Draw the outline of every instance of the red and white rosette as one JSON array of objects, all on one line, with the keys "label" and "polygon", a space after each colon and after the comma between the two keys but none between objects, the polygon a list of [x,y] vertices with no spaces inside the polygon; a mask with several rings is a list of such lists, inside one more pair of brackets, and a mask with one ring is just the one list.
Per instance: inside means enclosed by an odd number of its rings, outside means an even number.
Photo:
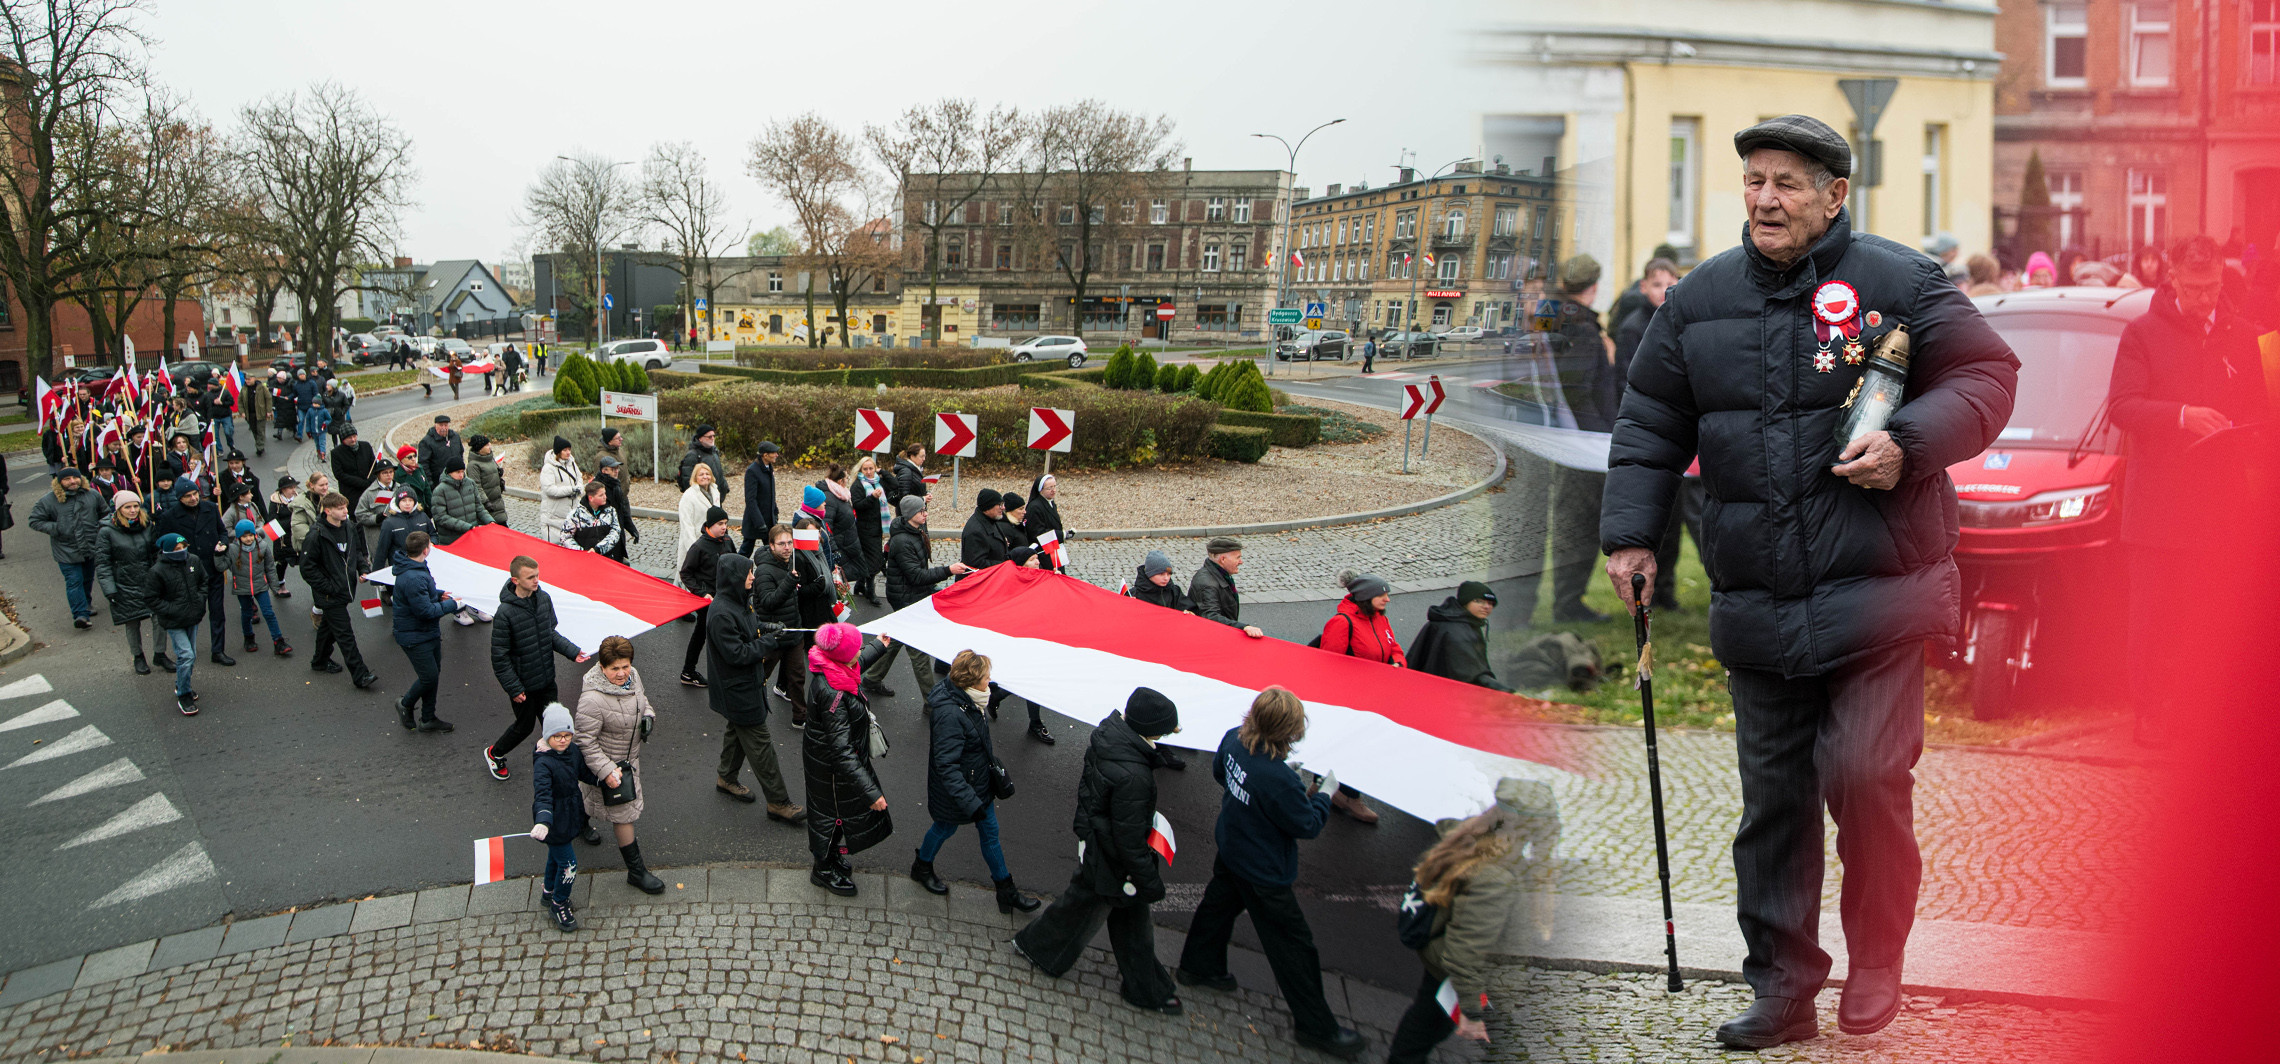
[{"label": "red and white rosette", "polygon": [[1861,300],[1856,290],[1846,282],[1831,279],[1815,289],[1812,302],[1818,340],[1824,345],[1830,343],[1840,334],[1847,339],[1856,339],[1860,332]]}]

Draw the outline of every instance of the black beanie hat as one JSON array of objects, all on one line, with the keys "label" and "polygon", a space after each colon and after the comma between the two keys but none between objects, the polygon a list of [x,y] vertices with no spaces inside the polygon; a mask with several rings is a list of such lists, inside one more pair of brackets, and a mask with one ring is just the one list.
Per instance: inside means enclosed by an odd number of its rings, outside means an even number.
[{"label": "black beanie hat", "polygon": [[466,441],[468,452],[479,452],[491,442],[489,436],[479,433],[468,436]]},{"label": "black beanie hat", "polygon": [[1003,499],[1000,493],[994,489],[983,488],[978,491],[976,509],[978,513],[995,508],[1003,503]]},{"label": "black beanie hat", "polygon": [[1156,738],[1173,733],[1179,728],[1178,714],[1175,704],[1167,697],[1152,688],[1138,687],[1131,693],[1123,712],[1127,722],[1140,736]]},{"label": "black beanie hat", "polygon": [[1487,584],[1478,581],[1466,581],[1460,584],[1456,592],[1456,598],[1459,605],[1463,605],[1475,600],[1484,600],[1495,606],[1497,598]]},{"label": "black beanie hat", "polygon": [[444,472],[447,474],[454,472],[464,472],[466,468],[466,464],[462,458],[455,457],[447,460],[444,467]]},{"label": "black beanie hat", "polygon": [[708,508],[704,517],[702,527],[708,528],[714,525],[729,521],[729,516],[725,509],[719,506],[713,506]]},{"label": "black beanie hat", "polygon": [[621,435],[620,431],[615,428],[603,428],[600,433],[600,442],[606,445],[615,440]]},{"label": "black beanie hat", "polygon": [[1022,508],[1027,502],[1019,492],[1004,492],[1001,497],[1001,502],[1009,511]]},{"label": "black beanie hat", "polygon": [[571,443],[564,436],[557,435],[553,439],[549,454],[558,454],[563,450],[570,447]]}]

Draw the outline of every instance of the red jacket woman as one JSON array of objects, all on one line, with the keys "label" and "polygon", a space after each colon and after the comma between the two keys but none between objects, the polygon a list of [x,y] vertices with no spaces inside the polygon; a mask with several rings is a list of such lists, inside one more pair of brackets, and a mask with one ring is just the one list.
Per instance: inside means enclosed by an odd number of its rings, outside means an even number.
[{"label": "red jacket woman", "polygon": [[1381,578],[1349,572],[1341,573],[1341,583],[1350,593],[1340,602],[1336,614],[1326,621],[1320,640],[1320,647],[1325,650],[1400,667],[1407,667],[1406,657],[1395,638],[1385,612],[1390,599],[1390,585]]}]

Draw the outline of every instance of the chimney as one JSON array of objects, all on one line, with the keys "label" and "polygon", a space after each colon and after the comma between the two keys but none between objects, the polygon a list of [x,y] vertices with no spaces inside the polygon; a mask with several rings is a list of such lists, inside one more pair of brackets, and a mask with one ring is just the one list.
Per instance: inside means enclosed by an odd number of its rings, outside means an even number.
[{"label": "chimney", "polygon": [[1453,172],[1477,174],[1481,172],[1481,163],[1477,160],[1458,163],[1455,167]]},{"label": "chimney", "polygon": [[1343,185],[1338,183],[1333,183],[1326,186],[1326,196],[1331,197],[1336,197],[1342,194],[1343,189]]},{"label": "chimney", "polygon": [[400,269],[409,269],[413,264],[413,258],[405,256],[397,256],[392,259],[394,267]]},{"label": "chimney", "polygon": [[1398,167],[1398,179],[1397,183],[1408,183],[1413,181],[1415,172],[1414,168],[1406,166]]},{"label": "chimney", "polygon": [[1293,188],[1293,201],[1298,202],[1307,200],[1311,198],[1310,188],[1303,186],[1298,186]]},{"label": "chimney", "polygon": [[1501,176],[1508,176],[1511,172],[1510,167],[1504,163],[1500,162],[1495,165],[1494,173]]},{"label": "chimney", "polygon": [[1192,172],[1192,157],[1183,157],[1182,162],[1183,172]]}]

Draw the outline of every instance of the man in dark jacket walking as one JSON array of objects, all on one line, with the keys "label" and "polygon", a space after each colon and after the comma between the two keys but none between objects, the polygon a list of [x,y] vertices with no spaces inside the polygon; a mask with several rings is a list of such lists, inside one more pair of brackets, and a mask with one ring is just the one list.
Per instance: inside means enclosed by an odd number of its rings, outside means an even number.
[{"label": "man in dark jacket walking", "polygon": [[982,488],[977,495],[975,513],[970,516],[961,532],[961,561],[973,570],[983,570],[1009,559],[1008,547],[998,526],[1006,512],[1001,493],[994,489]]},{"label": "man in dark jacket walking", "polygon": [[337,492],[321,499],[322,517],[299,546],[301,570],[312,594],[312,606],[320,613],[310,665],[313,672],[340,673],[343,667],[331,660],[337,643],[357,689],[370,688],[379,679],[367,667],[358,647],[347,609],[356,599],[355,587],[367,570],[363,540],[348,523],[348,500]]},{"label": "man in dark jacket walking", "polygon": [[[1989,446],[2011,413],[2018,361],[1934,260],[1895,242],[1853,232],[1844,207],[1852,158],[1846,140],[1817,119],[1789,114],[1737,133],[1749,218],[1742,245],[1706,261],[1669,292],[1637,350],[1614,434],[1600,531],[1610,577],[1629,606],[1634,573],[1651,580],[1680,476],[1698,454],[1708,500],[1703,526],[1706,568],[1713,574],[1712,652],[1729,669],[1745,808],[1734,846],[1741,930],[1750,950],[1742,968],[1757,997],[1751,1008],[1716,1032],[1724,1045],[1760,1049],[1817,1033],[1814,1001],[1831,963],[1817,943],[1824,802],[1836,820],[1844,877],[1842,914],[1851,966],[1839,1007],[1839,1027],[1851,1034],[1879,1031],[1899,1010],[1902,954],[1913,921],[1921,864],[1913,832],[1911,768],[1922,750],[1922,644],[1952,639],[1959,627],[1954,488],[1944,470]],[[1886,428],[1840,444],[1836,437],[1862,372],[1857,355],[1904,325],[1913,346],[1905,397]]]},{"label": "man in dark jacket walking", "polygon": [[1240,596],[1234,578],[1242,562],[1242,543],[1230,537],[1214,537],[1206,543],[1207,559],[1192,579],[1188,594],[1192,610],[1197,616],[1239,629],[1252,638],[1263,638],[1264,632],[1256,626],[1243,624],[1240,619]]},{"label": "man in dark jacket walking", "polygon": [[[945,566],[929,566],[931,545],[927,530],[927,504],[923,495],[905,495],[898,504],[898,517],[893,525],[885,556],[887,601],[891,610],[898,610],[929,597],[945,579],[972,571],[961,561]],[[884,677],[897,652],[907,653],[914,683],[921,692],[930,688],[935,681],[932,658],[899,639],[886,648],[863,677],[866,691],[890,698],[896,693],[884,685]]]},{"label": "man in dark jacket walking", "polygon": [[158,535],[177,533],[185,538],[192,563],[202,569],[210,619],[210,660],[217,665],[234,666],[237,661],[226,652],[227,643],[225,602],[227,597],[226,578],[220,569],[227,556],[228,535],[223,530],[220,506],[203,498],[203,492],[195,480],[177,483],[177,504],[161,513],[153,524]]},{"label": "man in dark jacket walking", "polygon": [[109,509],[100,493],[90,488],[81,472],[75,467],[65,466],[53,479],[49,489],[32,508],[28,520],[32,530],[50,537],[51,556],[62,572],[74,626],[81,629],[91,628],[93,608],[91,593],[95,585],[95,564],[98,536]]},{"label": "man in dark jacket walking", "polygon": [[755,586],[754,562],[741,555],[723,555],[718,561],[714,588],[705,624],[708,633],[707,692],[709,707],[724,718],[724,733],[715,789],[745,803],[755,802],[755,796],[738,779],[748,761],[767,801],[767,815],[772,819],[800,827],[806,809],[792,802],[767,725],[769,706],[766,696],[765,663],[778,652],[770,648],[783,625],[756,618],[745,602]]},{"label": "man in dark jacket walking", "polygon": [[1158,740],[1179,730],[1177,710],[1171,700],[1151,688],[1134,689],[1124,709],[1105,718],[1091,736],[1080,776],[1073,827],[1084,855],[1067,888],[1047,909],[1015,936],[1015,948],[1045,973],[1059,978],[1073,966],[1104,920],[1122,980],[1121,995],[1133,1006],[1174,1016],[1183,1011],[1171,975],[1157,959],[1149,906],[1166,896],[1157,854],[1148,843],[1156,815],[1157,790],[1152,773]]},{"label": "man in dark jacket walking", "polygon": [[[682,559],[678,573],[683,587],[691,593],[711,597],[716,582],[719,560],[724,553],[729,553],[728,516],[723,508],[716,506],[707,510],[701,532]],[[707,684],[695,669],[708,638],[708,605],[697,608],[692,616],[694,628],[685,650],[684,666],[680,678],[684,686],[703,688]]]},{"label": "man in dark jacket walking", "polygon": [[353,503],[361,499],[376,477],[380,463],[371,444],[360,439],[357,428],[352,424],[339,427],[339,441],[332,450],[330,461],[336,489]]},{"label": "man in dark jacket walking", "polygon": [[484,752],[486,767],[495,780],[510,778],[505,761],[526,740],[547,705],[559,702],[555,654],[582,663],[591,657],[559,633],[553,603],[540,583],[539,564],[529,556],[518,556],[510,561],[510,580],[502,588],[492,630],[490,655],[494,674],[510,701],[511,723]]},{"label": "man in dark jacket walking", "polygon": [[743,533],[738,553],[751,556],[756,543],[764,542],[766,530],[778,523],[779,516],[774,469],[781,450],[774,442],[762,441],[758,446],[756,455],[744,472],[744,488],[747,498],[742,517]]},{"label": "man in dark jacket walking", "polygon": [[198,695],[191,685],[195,660],[195,633],[207,599],[206,587],[212,577],[189,552],[183,535],[170,532],[157,538],[158,557],[144,576],[143,598],[150,604],[152,616],[167,645],[174,649],[175,693],[180,714],[187,716],[198,714]]},{"label": "man in dark jacket walking", "polygon": [[435,715],[440,683],[440,634],[436,623],[441,617],[458,612],[463,606],[451,593],[439,591],[426,563],[431,541],[427,532],[410,532],[390,570],[395,580],[393,636],[410,661],[416,681],[395,704],[403,728],[425,732],[451,732],[454,726]]},{"label": "man in dark jacket walking", "polygon": [[[1598,517],[1606,474],[1533,459],[1524,462],[1515,485],[1527,514],[1542,514],[1544,519],[1523,525],[1523,532],[1540,539],[1548,533],[1550,551],[1546,566],[1521,576],[1515,583],[1516,611],[1525,618],[1533,615],[1544,570],[1551,574],[1552,620],[1561,623],[1598,623],[1607,618],[1583,603],[1597,557]],[[1557,328],[1547,336],[1560,384],[1560,396],[1578,430],[1606,433],[1612,427],[1616,386],[1609,343],[1590,304],[1596,298],[1601,266],[1588,255],[1576,255],[1561,266]],[[1541,542],[1532,543],[1533,553],[1542,552]]]},{"label": "man in dark jacket walking", "polygon": [[460,436],[453,430],[451,418],[447,415],[437,415],[429,432],[422,435],[418,444],[419,467],[427,472],[430,477],[438,477],[453,458],[464,460],[464,449]]},{"label": "man in dark jacket walking", "polygon": [[1410,668],[1507,693],[1514,689],[1497,678],[1489,664],[1487,644],[1487,623],[1497,604],[1497,598],[1484,582],[1466,581],[1459,586],[1456,593],[1428,610],[1428,620],[1413,639],[1408,652]]},{"label": "man in dark jacket walking", "polygon": [[700,463],[712,467],[715,483],[720,488],[724,505],[730,492],[730,481],[726,474],[725,464],[717,448],[717,431],[710,425],[698,425],[692,435],[690,447],[681,460],[676,482],[680,491],[684,492],[689,488],[694,468]]}]

